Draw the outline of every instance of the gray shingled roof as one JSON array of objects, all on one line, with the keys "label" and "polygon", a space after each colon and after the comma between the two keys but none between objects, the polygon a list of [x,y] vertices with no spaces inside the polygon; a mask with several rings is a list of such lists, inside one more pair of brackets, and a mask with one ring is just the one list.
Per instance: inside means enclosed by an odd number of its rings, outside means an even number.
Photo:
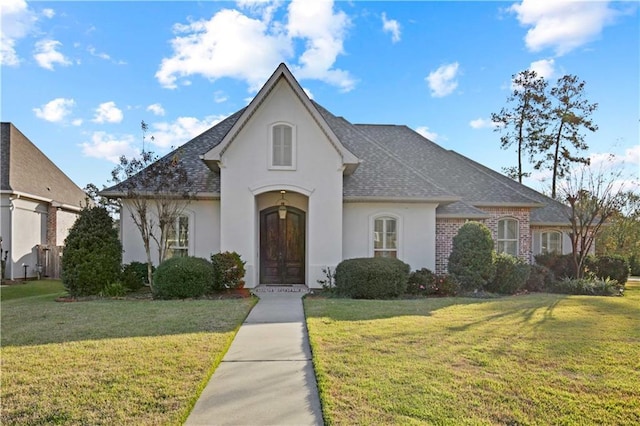
[{"label": "gray shingled roof", "polygon": [[[482,206],[532,206],[531,223],[558,224],[567,223],[563,205],[543,195],[461,155],[445,149],[423,137],[406,126],[388,125],[353,124],[341,117],[337,117],[312,100],[313,104],[343,145],[362,161],[352,174],[344,176],[344,200],[408,200],[441,202],[436,212],[440,216],[452,216],[472,219],[487,217]],[[211,171],[200,157],[220,143],[245,109],[235,113],[220,123],[180,147],[179,157],[186,167],[194,184],[189,190],[197,193],[220,194],[220,171]],[[173,158],[175,151],[166,155],[154,166],[161,166],[162,162]],[[117,185],[102,192],[108,194],[118,190]]]},{"label": "gray shingled roof", "polygon": [[0,188],[4,191],[17,192],[38,197],[55,202],[79,208],[86,201],[87,195],[21,132],[11,123],[4,121],[1,125],[1,146],[0,151],[1,161]]}]

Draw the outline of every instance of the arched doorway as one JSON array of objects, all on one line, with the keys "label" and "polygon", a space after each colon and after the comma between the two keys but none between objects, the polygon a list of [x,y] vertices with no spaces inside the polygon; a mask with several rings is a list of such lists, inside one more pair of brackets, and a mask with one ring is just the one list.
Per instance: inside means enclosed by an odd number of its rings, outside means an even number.
[{"label": "arched doorway", "polygon": [[305,284],[305,242],[306,216],[305,212],[294,207],[287,207],[287,213],[285,219],[280,219],[277,205],[260,211],[260,284]]}]

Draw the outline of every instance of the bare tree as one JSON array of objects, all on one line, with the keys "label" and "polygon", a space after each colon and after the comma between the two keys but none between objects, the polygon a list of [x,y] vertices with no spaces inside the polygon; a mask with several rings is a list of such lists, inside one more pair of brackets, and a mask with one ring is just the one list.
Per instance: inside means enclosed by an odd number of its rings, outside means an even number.
[{"label": "bare tree", "polygon": [[[170,234],[174,231],[174,225],[177,219],[182,213],[194,195],[190,190],[192,186],[186,169],[180,161],[179,149],[162,158],[158,158],[152,152],[143,151],[140,156],[128,159],[124,156],[120,157],[120,163],[112,170],[112,181],[116,185],[105,192],[110,196],[117,193],[121,201],[123,208],[127,210],[140,233],[146,253],[148,278],[150,284],[153,288],[151,245],[152,241],[156,244],[159,264],[166,259]],[[143,120],[141,126],[144,141],[148,127]]]},{"label": "bare tree", "polygon": [[502,149],[507,149],[515,144],[517,153],[517,167],[509,167],[504,169],[508,176],[522,183],[523,178],[530,174],[523,171],[523,157],[528,153],[532,161],[534,154],[538,152],[539,146],[546,129],[550,104],[546,94],[547,82],[534,71],[530,70],[524,70],[513,76],[513,91],[507,99],[507,103],[512,106],[503,108],[497,113],[491,113],[491,120],[496,126],[493,130],[502,133],[500,140]]},{"label": "bare tree", "polygon": [[597,109],[598,103],[589,103],[584,97],[585,81],[579,81],[575,75],[566,75],[558,79],[556,86],[551,89],[550,94],[555,102],[549,114],[552,126],[549,132],[545,135],[545,140],[540,149],[545,154],[542,160],[538,161],[533,168],[537,170],[544,167],[552,171],[551,197],[556,198],[558,181],[566,175],[573,163],[589,164],[589,159],[573,153],[573,151],[581,152],[587,150],[588,146],[584,141],[584,136],[581,132],[582,128],[594,132],[599,128],[590,118],[591,114]]},{"label": "bare tree", "polygon": [[560,189],[560,196],[569,204],[568,215],[571,228],[570,236],[572,248],[574,269],[576,278],[582,278],[584,274],[584,263],[592,248],[597,235],[605,224],[621,207],[624,202],[624,188],[617,187],[621,172],[605,173],[601,168],[597,173],[584,164],[580,169],[568,175]]}]

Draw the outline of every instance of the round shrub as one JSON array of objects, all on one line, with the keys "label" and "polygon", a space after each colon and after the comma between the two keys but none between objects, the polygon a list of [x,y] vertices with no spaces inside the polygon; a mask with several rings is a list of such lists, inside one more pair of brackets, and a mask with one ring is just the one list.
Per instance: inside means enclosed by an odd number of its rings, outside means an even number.
[{"label": "round shrub", "polygon": [[528,278],[525,284],[525,290],[532,292],[542,292],[547,290],[552,284],[555,280],[553,272],[548,268],[544,266],[535,264],[530,266],[530,273]]},{"label": "round shrub", "polygon": [[[122,276],[122,283],[124,287],[131,291],[136,291],[143,287],[146,284],[148,284],[148,277],[147,264],[135,261],[128,264],[124,265]],[[152,271],[155,271],[155,267],[152,266]]]},{"label": "round shrub", "polygon": [[514,294],[524,288],[530,273],[530,267],[523,260],[505,253],[499,253],[495,259],[495,265],[496,269],[494,279],[487,284],[486,291],[502,294]]},{"label": "round shrub", "polygon": [[361,299],[378,299],[395,298],[404,294],[410,269],[409,265],[397,259],[391,258],[356,258],[342,261],[336,268],[336,290],[338,294]]},{"label": "round shrub", "polygon": [[466,222],[459,230],[457,234],[453,239],[453,244],[451,253],[448,262],[448,270],[455,280],[460,283],[462,290],[469,291],[480,290],[484,290],[486,284],[492,280],[495,272],[494,259],[494,245],[490,231],[486,226],[478,222]]},{"label": "round shrub", "polygon": [[227,251],[211,255],[211,261],[214,269],[215,281],[220,288],[218,289],[231,288],[243,288],[245,283],[243,279],[245,274],[245,270],[244,266],[246,262],[241,260],[241,256],[235,252],[229,252]]},{"label": "round shrub", "polygon": [[196,257],[176,257],[167,260],[161,263],[156,270],[153,276],[153,292],[154,298],[160,299],[187,298],[193,298],[200,297],[209,292],[215,287],[214,282],[214,274],[212,264],[205,259]]},{"label": "round shrub", "polygon": [[98,295],[107,286],[120,280],[122,255],[122,247],[112,220],[106,209],[99,207],[84,208],[69,231],[65,244],[61,265],[61,273],[63,284],[71,296],[79,296]]},{"label": "round shrub", "polygon": [[609,278],[614,280],[621,284],[625,284],[627,281],[630,273],[630,269],[628,261],[623,256],[588,256],[586,262],[586,268],[598,278],[603,279]]}]

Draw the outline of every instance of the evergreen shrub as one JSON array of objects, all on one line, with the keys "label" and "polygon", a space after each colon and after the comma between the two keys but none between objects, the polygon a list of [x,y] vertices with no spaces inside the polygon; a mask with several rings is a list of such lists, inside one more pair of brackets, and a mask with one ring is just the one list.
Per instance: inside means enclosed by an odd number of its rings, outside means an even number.
[{"label": "evergreen shrub", "polygon": [[61,265],[61,275],[63,284],[70,295],[74,297],[78,296],[99,295],[105,287],[120,280],[121,273],[122,247],[112,219],[104,207],[88,207],[81,210],[66,239]]},{"label": "evergreen shrub", "polygon": [[395,298],[405,293],[410,269],[409,265],[395,258],[379,258],[357,258],[344,260],[336,267],[335,276],[336,290],[338,294],[359,299],[382,299]]},{"label": "evergreen shrub", "polygon": [[244,266],[246,262],[241,260],[241,256],[235,252],[229,252],[227,251],[211,255],[211,260],[214,271],[215,282],[219,290],[226,288],[243,288],[245,283],[243,279],[245,275],[245,270]]},{"label": "evergreen shrub", "polygon": [[448,271],[456,281],[460,283],[461,289],[465,291],[484,290],[485,286],[492,280],[495,273],[494,257],[495,255],[493,242],[490,231],[484,224],[472,221],[464,224],[453,239],[453,244],[451,253],[448,262]]},{"label": "evergreen shrub", "polygon": [[428,269],[426,267],[412,272],[409,276],[407,285],[406,294],[428,296],[455,296],[459,290],[459,286],[456,281],[446,275],[437,275]]},{"label": "evergreen shrub", "polygon": [[563,255],[555,253],[550,253],[546,254],[540,254],[535,256],[536,263],[545,267],[552,271],[556,279],[573,278],[575,277],[575,275],[572,254],[565,254]]},{"label": "evergreen shrub", "polygon": [[164,261],[158,267],[153,276],[153,297],[159,299],[172,299],[197,298],[211,292],[218,287],[215,284],[213,266],[209,261],[203,258],[193,257],[175,257]]},{"label": "evergreen shrub", "polygon": [[530,275],[530,267],[521,259],[505,253],[496,254],[495,263],[496,270],[494,279],[487,284],[486,291],[502,294],[514,294],[523,289]]},{"label": "evergreen shrub", "polygon": [[555,280],[553,272],[548,268],[541,265],[535,264],[530,266],[530,273],[528,278],[525,284],[525,290],[532,292],[543,292],[550,287]]},{"label": "evergreen shrub", "polygon": [[[135,261],[128,264],[124,265],[122,275],[122,283],[127,290],[131,291],[136,291],[142,288],[143,286],[148,284],[147,264]],[[152,271],[155,271],[155,267],[152,266]]]},{"label": "evergreen shrub", "polygon": [[603,279],[609,278],[615,280],[621,284],[625,284],[627,282],[630,272],[629,262],[624,257],[615,255],[609,256],[603,255],[601,256],[589,256],[585,263],[586,269],[598,278]]}]

